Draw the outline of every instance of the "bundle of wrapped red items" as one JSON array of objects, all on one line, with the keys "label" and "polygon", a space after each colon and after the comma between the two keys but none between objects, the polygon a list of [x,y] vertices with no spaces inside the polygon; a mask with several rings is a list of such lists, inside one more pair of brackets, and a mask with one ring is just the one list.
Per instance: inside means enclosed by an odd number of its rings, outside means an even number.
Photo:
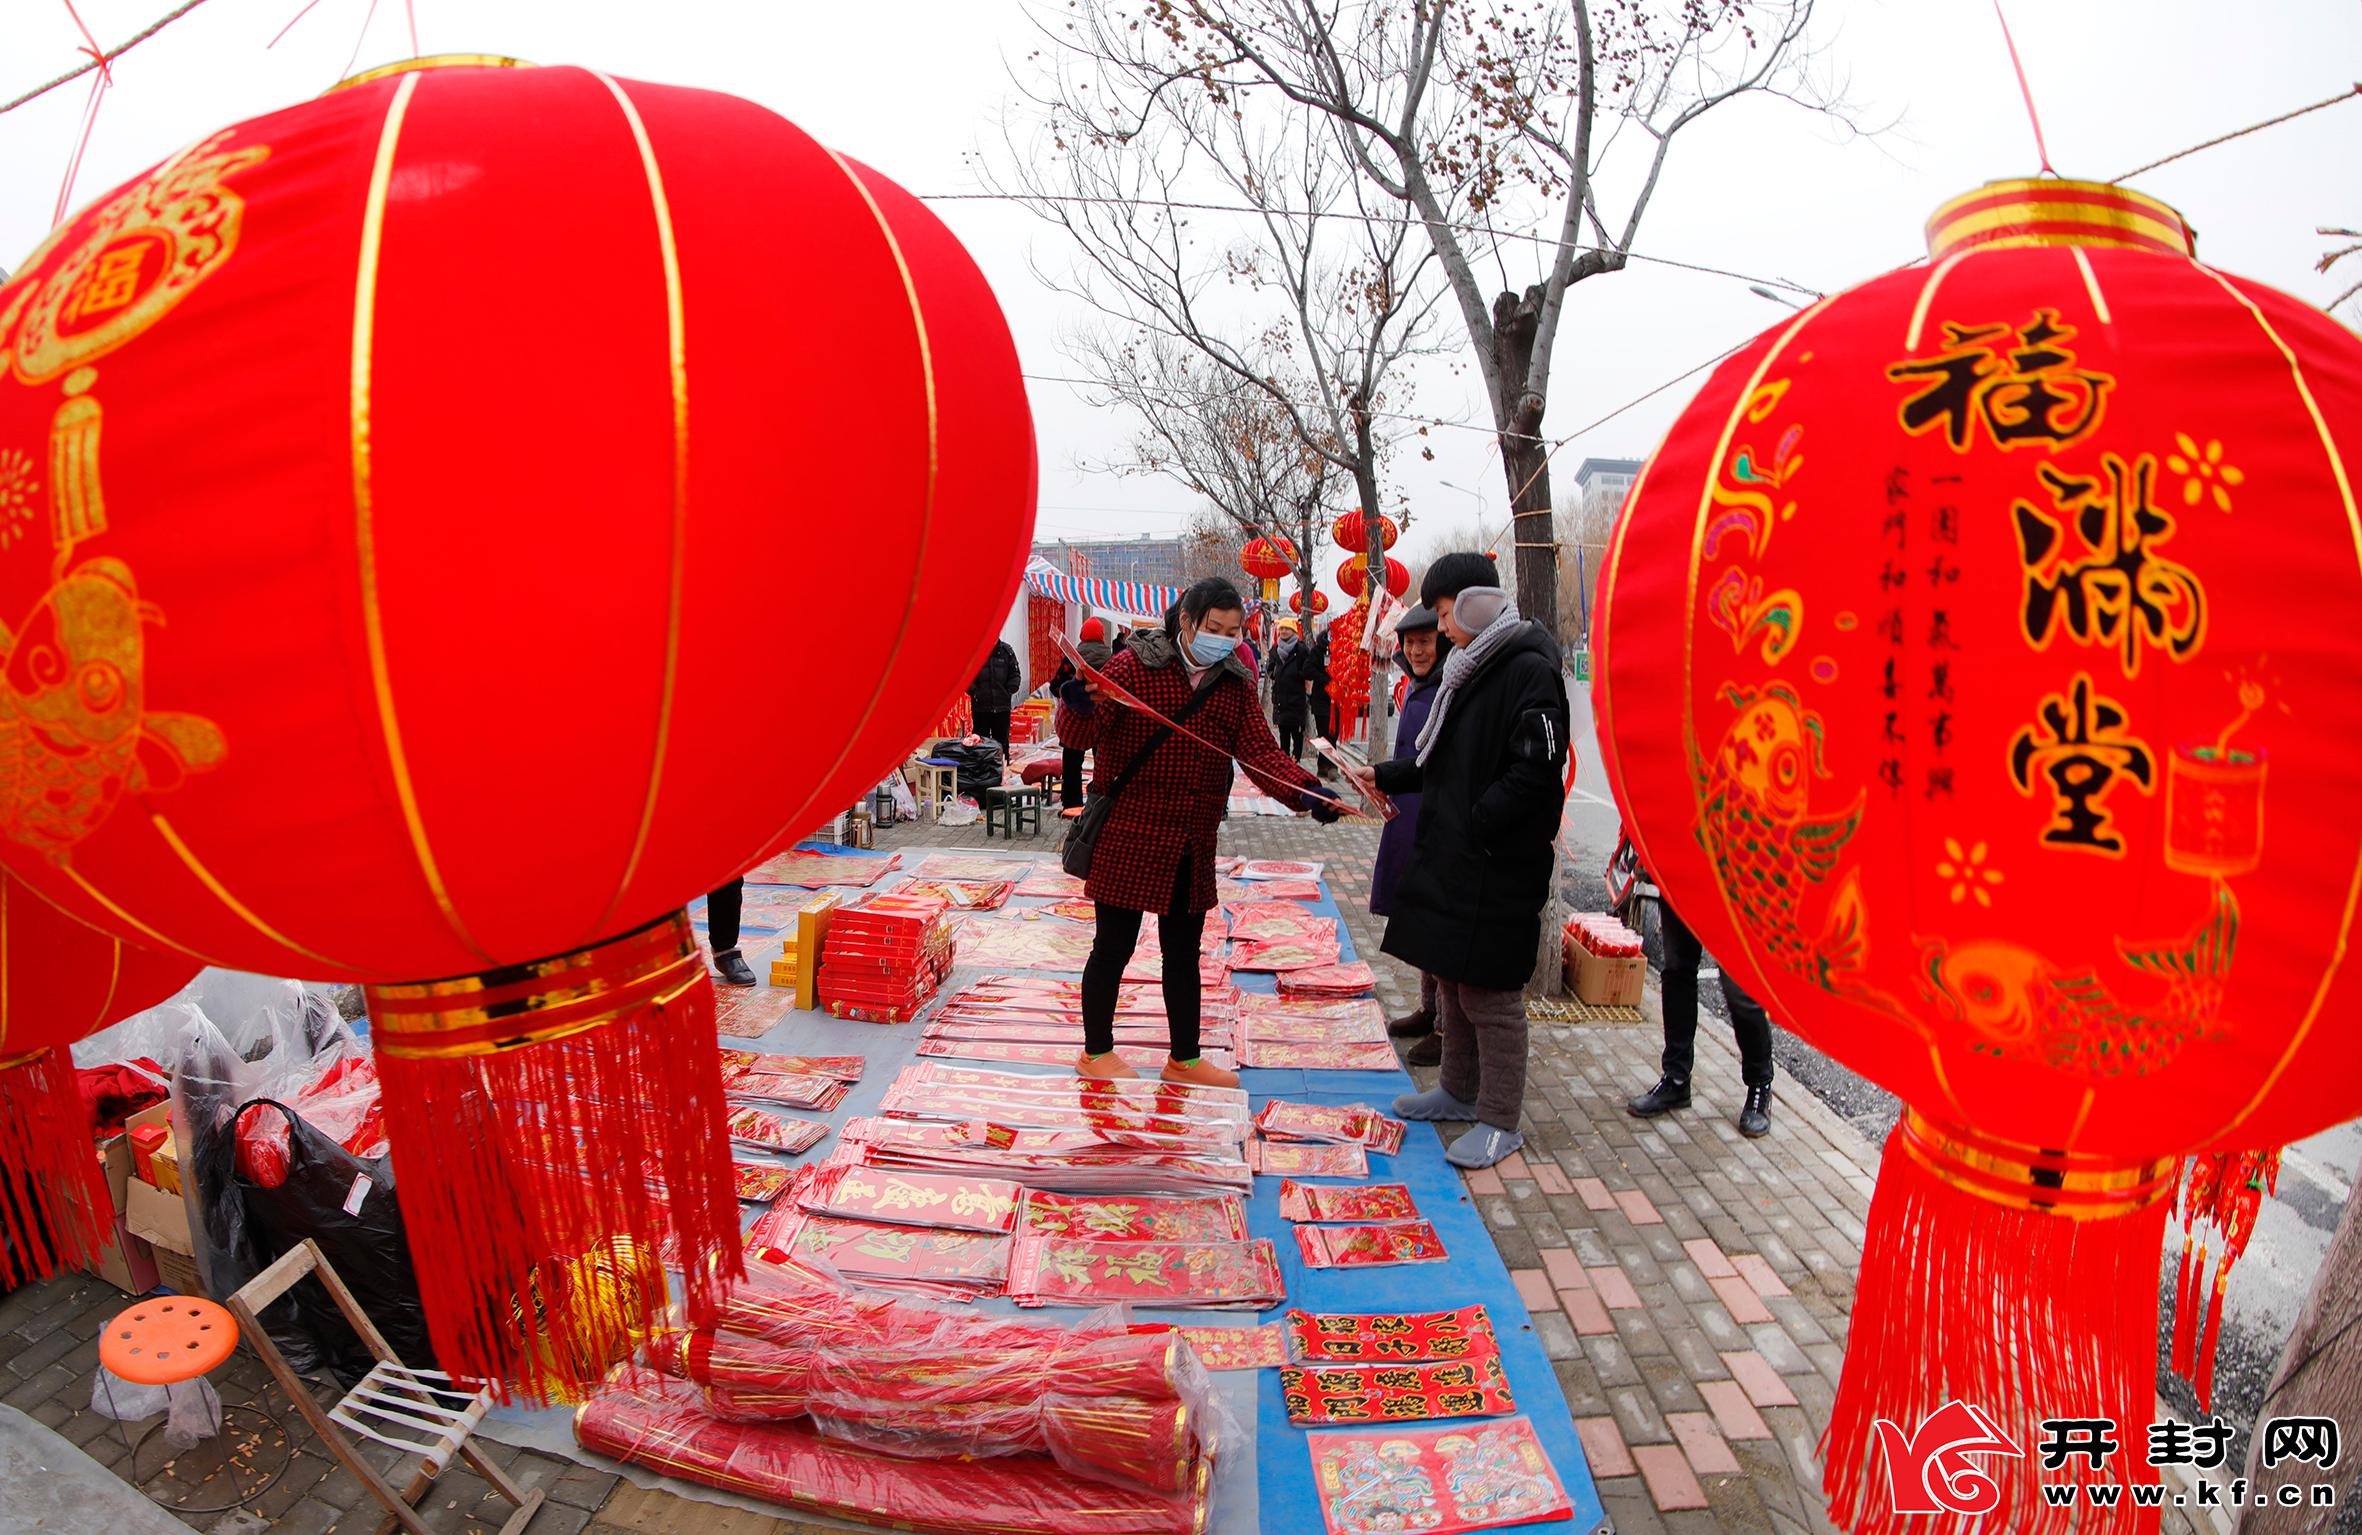
[{"label": "bundle of wrapped red items", "polygon": [[854,1293],[819,1271],[749,1256],[748,1275],[724,1299],[713,1326],[659,1337],[647,1357],[662,1379],[621,1371],[577,1413],[576,1436],[588,1449],[675,1475],[825,1514],[919,1530],[1111,1535],[1188,1535],[1205,1527],[1214,1458],[1226,1425],[1193,1350],[1175,1333],[1136,1335],[1096,1318],[1075,1329],[943,1313],[912,1302]]},{"label": "bundle of wrapped red items", "polygon": [[948,902],[936,897],[889,893],[872,897],[835,915],[822,950],[817,988],[822,1007],[832,1015],[881,1023],[908,1021],[936,992],[953,967],[953,947]]},{"label": "bundle of wrapped red items", "polygon": [[[286,1107],[353,1155],[367,1159],[383,1156],[388,1148],[379,1079],[373,1055],[343,1055],[293,1097]],[[261,1188],[276,1189],[286,1181],[289,1155],[289,1115],[256,1106],[241,1114],[236,1132],[236,1157],[239,1174]]]}]

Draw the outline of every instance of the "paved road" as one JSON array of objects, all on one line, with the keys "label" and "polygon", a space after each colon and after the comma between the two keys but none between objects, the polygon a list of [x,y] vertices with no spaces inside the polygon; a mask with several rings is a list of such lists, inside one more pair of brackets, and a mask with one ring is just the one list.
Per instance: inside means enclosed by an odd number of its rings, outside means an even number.
[{"label": "paved road", "polygon": [[[2217,1354],[2214,1410],[2243,1429],[2253,1423],[2273,1371],[2362,1167],[2362,1120],[2320,1134],[2286,1149],[2277,1199],[2267,1202],[2227,1295],[2221,1345]],[[1576,910],[1595,910],[1605,904],[1605,885],[1600,872],[1617,844],[1621,820],[1609,794],[1586,690],[1577,690],[1572,732],[1580,766],[1561,835],[1571,862],[1564,893]],[[1899,1100],[1783,1029],[1776,1035],[1776,1055],[1784,1078],[1810,1092],[1875,1141],[1882,1141],[1899,1112]],[[2170,1340],[2171,1294],[2181,1246],[2178,1224],[2171,1229],[2160,1280],[2166,1330],[2160,1345],[2160,1390],[2177,1412],[2195,1417],[2195,1400],[2187,1384],[2172,1380],[2164,1362]],[[1705,987],[1706,1006],[1718,1009],[1718,991]]]}]

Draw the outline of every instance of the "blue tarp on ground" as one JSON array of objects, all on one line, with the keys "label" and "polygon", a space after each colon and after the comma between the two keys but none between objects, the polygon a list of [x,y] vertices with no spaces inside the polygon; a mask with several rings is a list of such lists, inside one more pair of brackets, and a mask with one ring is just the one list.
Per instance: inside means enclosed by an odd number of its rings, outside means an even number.
[{"label": "blue tarp on ground", "polygon": [[[1341,1270],[1307,1270],[1278,1207],[1279,1178],[1258,1178],[1248,1207],[1251,1232],[1276,1242],[1290,1307],[1319,1311],[1372,1313],[1443,1310],[1482,1302],[1492,1317],[1517,1409],[1527,1417],[1565,1487],[1573,1518],[1514,1527],[1597,1535],[1607,1524],[1555,1373],[1482,1219],[1431,1126],[1413,1124],[1398,1157],[1370,1157],[1370,1181],[1405,1183],[1451,1254],[1447,1263]],[[1277,1370],[1220,1373],[1214,1379],[1253,1442],[1232,1448],[1221,1468],[1211,1518],[1214,1535],[1260,1530],[1276,1535],[1324,1535],[1325,1521],[1315,1489],[1306,1431],[1287,1422]],[[725,1042],[754,1049],[866,1056],[868,1072],[829,1121],[873,1112],[893,1077],[915,1058],[918,1025],[879,1026],[793,1012],[761,1040]],[[1273,1098],[1333,1104],[1366,1103],[1383,1111],[1414,1086],[1406,1073],[1255,1070],[1241,1073],[1256,1108]],[[505,1413],[514,1439],[563,1448],[564,1414]],[[1283,1315],[1141,1310],[1141,1319],[1198,1325],[1254,1326]],[[752,951],[779,929],[748,921],[741,941]],[[959,855],[1025,861],[1037,855],[962,847]],[[1325,881],[1314,910],[1331,917],[1340,915]],[[1239,976],[1246,990],[1273,990],[1272,977]],[[1048,1071],[1019,1063],[972,1063],[1011,1072]],[[832,1137],[789,1165],[828,1156]],[[970,966],[954,972],[952,988],[973,980],[980,973]],[[848,853],[856,850],[809,841],[806,850]],[[1350,932],[1339,922],[1344,956],[1354,958]],[[1005,1299],[977,1303],[990,1311],[1015,1310]],[[906,850],[904,873],[930,850]],[[1425,1431],[1441,1425],[1424,1421],[1405,1430]],[[760,972],[770,956],[751,954]],[[702,925],[702,902],[692,913]]]}]

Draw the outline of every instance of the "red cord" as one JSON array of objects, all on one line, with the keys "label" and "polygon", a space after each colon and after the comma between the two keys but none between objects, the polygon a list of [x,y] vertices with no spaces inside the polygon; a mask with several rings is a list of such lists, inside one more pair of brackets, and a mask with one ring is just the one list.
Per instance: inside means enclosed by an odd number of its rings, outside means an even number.
[{"label": "red cord", "polygon": [[1993,0],[1997,20],[2000,25],[2037,145],[2038,156],[2042,171],[2054,176],[2059,174],[2049,160],[2043,132],[2022,64],[1999,0]]}]

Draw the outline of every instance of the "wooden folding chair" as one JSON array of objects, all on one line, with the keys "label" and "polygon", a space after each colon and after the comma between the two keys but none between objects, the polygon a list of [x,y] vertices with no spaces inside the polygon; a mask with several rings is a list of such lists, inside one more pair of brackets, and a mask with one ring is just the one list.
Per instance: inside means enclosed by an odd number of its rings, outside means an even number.
[{"label": "wooden folding chair", "polygon": [[[491,1402],[489,1391],[469,1392],[443,1372],[409,1368],[397,1358],[313,1240],[308,1238],[235,1293],[227,1304],[247,1339],[315,1433],[389,1511],[376,1533],[386,1535],[397,1527],[413,1535],[432,1535],[414,1509],[457,1454],[517,1509],[501,1528],[500,1535],[520,1535],[546,1500],[544,1490],[525,1492],[469,1443]],[[324,1410],[274,1345],[258,1316],[308,1275],[318,1279],[377,1362],[334,1408]],[[397,1493],[348,1439],[346,1431],[420,1458],[405,1488]]]}]

